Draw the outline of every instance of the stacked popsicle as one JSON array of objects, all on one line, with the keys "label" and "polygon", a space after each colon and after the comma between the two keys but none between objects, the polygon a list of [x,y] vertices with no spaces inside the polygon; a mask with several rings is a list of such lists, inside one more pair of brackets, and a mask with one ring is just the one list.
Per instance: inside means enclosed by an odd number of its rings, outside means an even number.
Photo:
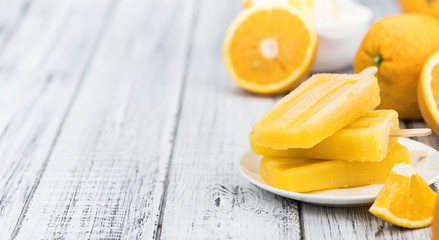
[{"label": "stacked popsicle", "polygon": [[261,176],[267,183],[274,187],[295,192],[306,192],[334,188],[349,187],[373,184],[384,183],[394,164],[399,163],[410,163],[410,155],[407,149],[397,142],[398,116],[394,110],[380,110],[372,111],[380,102],[378,82],[373,75],[351,74],[315,74],[309,79],[285,97],[266,114],[255,123],[253,131],[249,135],[251,148],[254,153],[263,156],[260,165]]}]

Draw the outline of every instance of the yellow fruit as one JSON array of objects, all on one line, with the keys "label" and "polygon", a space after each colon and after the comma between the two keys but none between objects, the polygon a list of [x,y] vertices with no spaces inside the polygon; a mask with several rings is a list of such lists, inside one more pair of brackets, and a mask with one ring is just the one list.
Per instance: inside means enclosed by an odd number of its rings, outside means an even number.
[{"label": "yellow fruit", "polygon": [[428,14],[437,18],[439,18],[439,1],[435,0],[399,0],[401,7],[404,12],[416,12]]},{"label": "yellow fruit", "polygon": [[263,94],[272,94],[284,92],[296,86],[308,73],[315,55],[317,41],[317,37],[315,31],[310,22],[299,10],[286,4],[263,4],[245,9],[234,19],[227,31],[223,45],[223,56],[227,70],[232,78],[239,86],[248,91]]},{"label": "yellow fruit", "polygon": [[252,0],[240,0],[241,3],[244,8],[250,7],[250,6],[252,2]]},{"label": "yellow fruit", "polygon": [[389,177],[377,197],[374,203],[369,210],[374,215],[395,225],[408,228],[418,228],[427,226],[431,224],[435,206],[437,195],[428,185],[413,169],[410,164],[401,163],[395,165],[392,170]]},{"label": "yellow fruit", "polygon": [[370,66],[378,66],[378,71],[377,76],[381,92],[381,103],[378,108],[385,109],[396,109],[401,119],[420,119],[421,117],[417,101],[417,84],[422,67],[425,62],[432,53],[439,49],[439,21],[434,18],[427,15],[419,14],[401,14],[382,18],[373,24],[364,38],[356,54],[353,65],[354,69],[357,73]]},{"label": "yellow fruit", "polygon": [[438,107],[439,101],[439,50],[429,58],[426,62],[422,70],[419,81],[418,88],[418,100],[420,109],[423,117],[426,122],[431,129],[439,136],[439,111]]}]

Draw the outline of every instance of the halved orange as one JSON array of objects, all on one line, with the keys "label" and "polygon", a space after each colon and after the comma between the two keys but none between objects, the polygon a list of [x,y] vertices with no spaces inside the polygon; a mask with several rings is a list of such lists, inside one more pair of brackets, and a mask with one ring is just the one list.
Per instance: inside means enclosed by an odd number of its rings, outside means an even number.
[{"label": "halved orange", "polygon": [[403,163],[395,164],[384,186],[379,193],[374,203],[369,210],[374,215],[395,225],[408,228],[418,228],[427,226],[431,224],[437,195],[428,185],[413,169],[411,165]]},{"label": "halved orange", "polygon": [[425,63],[422,70],[418,84],[418,102],[421,113],[424,119],[430,128],[439,136],[439,50],[431,56],[429,58]]},{"label": "halved orange", "polygon": [[287,4],[275,3],[262,4],[245,9],[234,19],[227,31],[223,45],[223,56],[227,70],[232,78],[239,86],[248,91],[263,94],[271,94],[284,92],[294,87],[308,74],[316,52],[317,38],[315,31],[310,21],[297,9]]}]

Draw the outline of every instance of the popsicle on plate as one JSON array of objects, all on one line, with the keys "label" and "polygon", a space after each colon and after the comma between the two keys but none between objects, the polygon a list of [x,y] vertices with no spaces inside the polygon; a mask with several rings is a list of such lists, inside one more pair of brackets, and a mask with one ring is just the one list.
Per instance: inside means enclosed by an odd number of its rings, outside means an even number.
[{"label": "popsicle on plate", "polygon": [[315,74],[310,78],[282,99],[267,113],[256,122],[254,128],[255,139],[258,145],[270,147],[276,149],[299,148],[308,148],[312,147],[334,133],[368,112],[380,103],[379,90],[378,84],[376,78],[372,75],[348,74]]},{"label": "popsicle on plate", "polygon": [[253,130],[249,135],[251,150],[258,155],[280,157],[307,158],[322,159],[350,160],[357,161],[380,161],[385,158],[388,152],[396,143],[398,137],[390,137],[390,132],[399,128],[398,113],[393,110],[378,110],[370,112],[351,123],[311,148],[292,148],[284,150],[275,149],[258,145]]},{"label": "popsicle on plate", "polygon": [[406,147],[396,142],[394,147],[390,150],[385,159],[379,162],[353,162],[342,160],[313,160],[301,158],[263,157],[260,164],[260,173],[263,180],[273,187],[294,192],[305,192],[328,189],[359,186],[373,184],[379,184],[385,182],[393,166],[397,163],[404,163],[411,164],[410,155]]}]

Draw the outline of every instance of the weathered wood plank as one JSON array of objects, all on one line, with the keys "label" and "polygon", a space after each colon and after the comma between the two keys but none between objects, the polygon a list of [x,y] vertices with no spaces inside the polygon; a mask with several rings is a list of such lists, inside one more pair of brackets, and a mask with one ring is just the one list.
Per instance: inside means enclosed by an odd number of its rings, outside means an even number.
[{"label": "weathered wood plank", "polygon": [[[8,34],[9,41],[0,40],[4,46],[0,53],[0,162],[1,166],[0,171],[0,239],[9,239],[21,215],[23,208],[29,200],[42,173],[48,157],[79,83],[83,72],[86,67],[99,35],[99,30],[103,25],[111,1],[34,1],[31,8],[27,12],[25,19],[21,19],[19,24],[14,21],[4,20],[3,29],[17,28]],[[80,10],[84,8],[90,9],[89,13]],[[44,52],[36,50],[45,48]],[[72,10],[66,13],[66,9]]]},{"label": "weathered wood plank", "polygon": [[66,120],[43,175],[21,223],[16,239],[64,238],[69,239],[118,239],[124,237],[130,239],[142,238],[149,239],[154,237],[158,222],[163,185],[166,174],[177,119],[192,18],[195,6],[192,1],[167,0],[159,1],[148,1],[129,0],[120,2],[103,40],[85,77],[83,86]]},{"label": "weathered wood plank", "polygon": [[26,15],[29,11],[31,4],[30,0],[14,0],[12,1],[0,0],[0,54],[2,51],[3,47],[7,44],[14,34],[20,27],[20,25],[24,20]]},{"label": "weathered wood plank", "polygon": [[315,206],[303,203],[301,203],[302,214],[304,223],[304,239],[345,239],[349,240],[358,239],[405,239],[409,240],[414,239],[430,239],[431,237],[430,228],[424,228],[415,230],[400,228],[377,218],[367,211],[369,207],[339,208],[335,208]]},{"label": "weathered wood plank", "polygon": [[[75,12],[68,12],[74,8],[76,12],[80,7],[72,1],[66,1],[62,3],[54,4],[52,0],[39,0],[28,4],[27,14],[21,20],[17,30],[15,30],[10,39],[6,41],[0,57],[0,63],[2,71],[13,71],[29,72],[36,71],[40,72],[46,69],[41,69],[41,64],[45,63],[42,59],[46,58],[46,54],[54,52],[52,49],[58,41],[58,34],[62,33],[65,24],[72,20],[71,18],[75,15]],[[22,49],[24,45],[27,49]]]},{"label": "weathered wood plank", "polygon": [[183,98],[181,118],[178,125],[176,143],[172,157],[163,215],[161,239],[300,239],[300,225],[296,202],[267,192],[252,185],[239,174],[239,159],[244,152],[249,150],[248,135],[255,120],[275,104],[273,98],[266,98],[245,93],[234,84],[224,69],[221,54],[222,41],[226,28],[240,10],[239,2],[235,0],[223,1],[207,0],[200,3],[201,14],[197,22],[195,36],[188,69],[187,82]]}]

